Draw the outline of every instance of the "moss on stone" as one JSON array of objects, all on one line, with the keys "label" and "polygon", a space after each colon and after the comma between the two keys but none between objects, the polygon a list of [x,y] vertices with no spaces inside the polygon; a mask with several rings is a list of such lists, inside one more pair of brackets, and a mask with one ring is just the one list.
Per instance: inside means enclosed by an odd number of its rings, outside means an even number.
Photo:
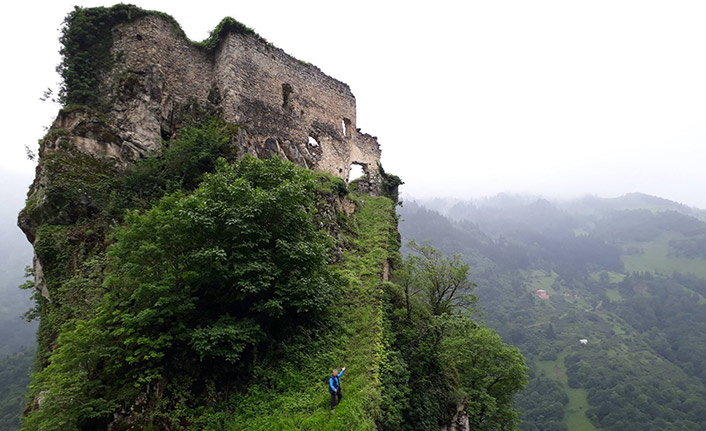
[{"label": "moss on stone", "polygon": [[[112,52],[113,40],[112,29],[117,25],[148,16],[157,16],[169,22],[173,27],[177,35],[190,42],[193,46],[213,52],[225,38],[227,34],[233,33],[249,35],[257,38],[268,46],[273,46],[254,31],[231,17],[226,17],[219,23],[205,40],[198,42],[189,40],[181,27],[173,17],[162,12],[142,9],[134,5],[121,3],[111,7],[82,8],[78,6],[65,18],[60,39],[62,61],[57,68],[64,81],[59,92],[59,99],[65,105],[85,105],[102,110],[106,109],[108,104],[105,98],[104,78],[119,60]],[[134,78],[122,84],[134,84]]]},{"label": "moss on stone", "polygon": [[237,34],[250,35],[255,37],[266,44],[267,46],[272,47],[272,45],[259,35],[252,29],[248,27],[231,17],[226,17],[219,22],[219,23],[210,33],[208,38],[200,42],[191,41],[192,45],[211,51],[215,50],[223,41],[228,34]]}]

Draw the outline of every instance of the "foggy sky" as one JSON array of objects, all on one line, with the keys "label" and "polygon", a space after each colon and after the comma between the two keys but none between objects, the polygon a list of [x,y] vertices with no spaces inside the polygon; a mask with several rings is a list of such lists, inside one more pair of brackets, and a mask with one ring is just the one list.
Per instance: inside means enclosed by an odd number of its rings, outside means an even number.
[{"label": "foggy sky", "polygon": [[[448,196],[467,198],[485,196],[502,192],[538,194],[564,198],[590,193],[610,197],[634,191],[645,192],[706,209],[704,154],[706,134],[706,2],[599,1],[562,1],[385,2],[377,1],[337,2],[200,1],[196,2],[134,1],[140,7],[165,11],[177,19],[191,39],[202,40],[224,16],[231,15],[295,57],[319,66],[324,72],[349,84],[358,102],[358,127],[380,139],[385,169],[404,178],[403,194],[417,197]],[[37,100],[48,86],[56,90],[59,78],[53,70],[59,61],[58,27],[74,3],[84,6],[108,5],[112,2],[61,0],[49,2],[13,2],[6,6],[0,22],[3,62],[0,70],[2,135],[0,170],[21,173],[27,183],[33,175],[33,162],[26,161],[24,145],[35,148],[59,106]],[[27,187],[19,182],[1,187]]]}]

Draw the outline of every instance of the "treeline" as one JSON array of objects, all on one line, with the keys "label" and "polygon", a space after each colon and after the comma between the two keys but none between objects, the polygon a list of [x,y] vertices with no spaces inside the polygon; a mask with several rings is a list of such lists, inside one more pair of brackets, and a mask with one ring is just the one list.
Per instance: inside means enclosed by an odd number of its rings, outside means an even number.
[{"label": "treeline", "polygon": [[595,233],[598,237],[606,239],[630,241],[649,241],[654,239],[663,232],[677,232],[686,236],[702,235],[706,233],[706,223],[693,217],[674,211],[653,212],[648,210],[629,210],[610,212],[596,223]]},{"label": "treeline", "polygon": [[[620,258],[620,247],[601,238],[589,235],[576,235],[574,230],[579,224],[565,213],[546,203],[541,203],[517,214],[503,209],[487,208],[464,212],[463,208],[470,208],[459,204],[449,211],[461,221],[454,222],[435,211],[427,209],[413,202],[407,202],[401,211],[403,235],[418,239],[433,239],[433,243],[448,253],[461,253],[479,271],[493,268],[503,271],[538,269],[555,272],[566,279],[580,279],[598,269],[613,271],[623,271],[623,264]],[[534,214],[529,220],[544,220],[535,224],[522,220],[522,214]],[[480,219],[472,218],[479,214]]]}]

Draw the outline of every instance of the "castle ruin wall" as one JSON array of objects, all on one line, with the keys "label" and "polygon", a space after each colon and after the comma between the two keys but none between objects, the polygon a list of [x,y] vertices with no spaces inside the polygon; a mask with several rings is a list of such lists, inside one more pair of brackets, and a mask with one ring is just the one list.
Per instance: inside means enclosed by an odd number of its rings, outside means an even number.
[{"label": "castle ruin wall", "polygon": [[378,166],[380,158],[380,150],[376,139],[357,130],[355,98],[347,85],[326,75],[314,66],[300,61],[251,34],[229,33],[213,53],[193,45],[175,30],[172,23],[158,16],[148,16],[118,26],[113,30],[114,53],[120,60],[123,71],[138,74],[149,89],[135,97],[123,98],[116,94],[115,116],[131,150],[134,158],[161,149],[161,138],[177,127],[174,123],[178,107],[192,100],[216,105],[225,121],[241,125],[245,133],[238,138],[243,151],[263,158],[277,154],[307,168],[327,172],[348,181],[352,163],[362,165],[367,175],[366,189],[372,193],[379,190]]}]

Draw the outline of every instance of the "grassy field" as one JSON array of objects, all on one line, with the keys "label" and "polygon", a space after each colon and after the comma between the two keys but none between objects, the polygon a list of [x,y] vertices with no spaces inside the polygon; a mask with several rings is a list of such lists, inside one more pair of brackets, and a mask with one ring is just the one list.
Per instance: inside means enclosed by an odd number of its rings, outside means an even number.
[{"label": "grassy field", "polygon": [[611,302],[622,302],[624,299],[617,289],[607,289],[606,291],[606,295]]},{"label": "grassy field", "polygon": [[568,352],[565,348],[558,356],[557,360],[553,361],[538,361],[536,365],[538,373],[542,374],[560,383],[563,389],[567,394],[569,401],[565,409],[564,422],[570,431],[592,431],[598,429],[587,419],[586,412],[589,407],[587,400],[587,390],[578,388],[570,388],[568,384],[564,360]]},{"label": "grassy field", "polygon": [[552,271],[549,275],[544,271],[538,270],[533,270],[529,278],[531,285],[532,292],[538,289],[546,290],[550,294],[555,293],[552,286],[558,275]]},{"label": "grassy field", "polygon": [[640,242],[628,244],[631,246],[643,249],[644,253],[639,255],[624,255],[621,257],[624,264],[626,272],[660,272],[666,274],[671,274],[675,272],[687,274],[693,274],[700,277],[706,278],[706,262],[702,259],[693,259],[669,256],[669,248],[668,241],[677,237],[664,235],[651,242]]}]

